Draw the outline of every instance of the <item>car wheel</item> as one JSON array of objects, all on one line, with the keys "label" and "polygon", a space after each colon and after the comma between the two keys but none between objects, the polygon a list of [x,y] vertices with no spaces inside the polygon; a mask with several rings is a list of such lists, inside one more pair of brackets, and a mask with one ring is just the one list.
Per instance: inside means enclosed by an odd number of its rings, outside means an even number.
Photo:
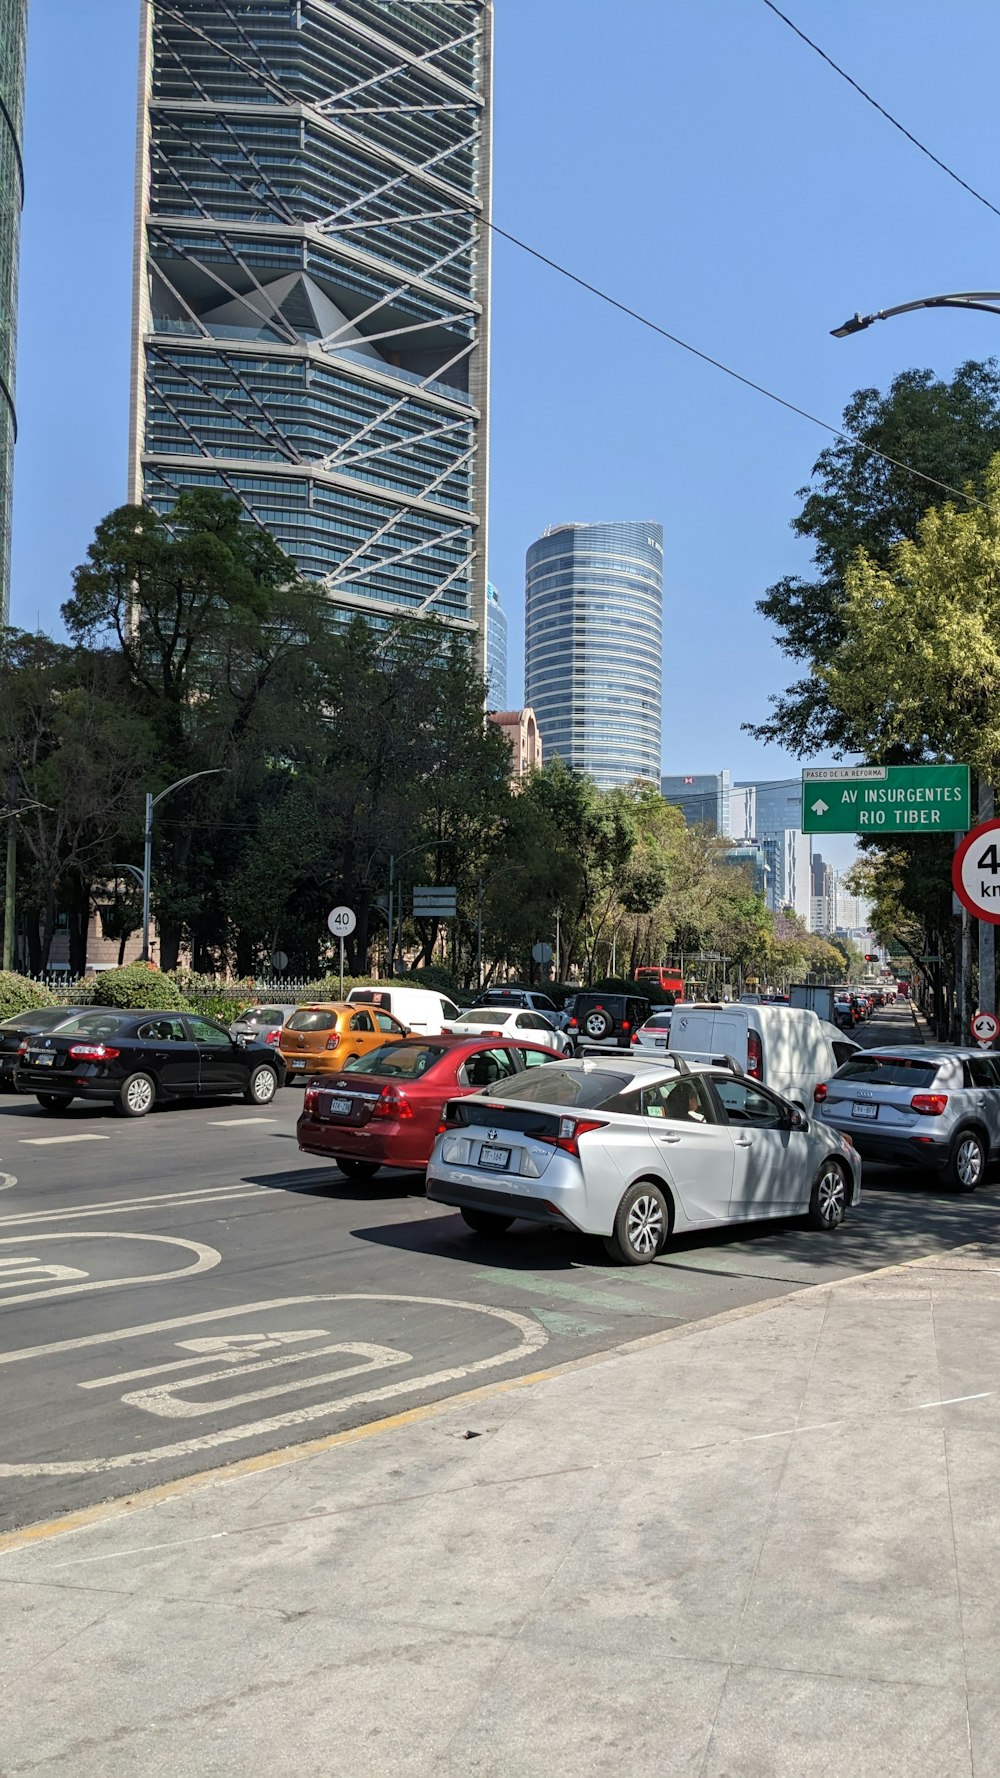
[{"label": "car wheel", "polygon": [[337,1159],[335,1163],[338,1168],[347,1178],[365,1181],[372,1179],[379,1170],[379,1164],[362,1160],[348,1159]]},{"label": "car wheel", "polygon": [[39,1106],[47,1111],[58,1112],[69,1107],[73,1100],[73,1095],[62,1095],[46,1093],[40,1093],[35,1096]]},{"label": "car wheel", "polygon": [[848,1183],[842,1167],[832,1157],[824,1162],[813,1185],[808,1215],[810,1226],[821,1231],[830,1232],[837,1228],[843,1220],[846,1212],[848,1193]]},{"label": "car wheel", "polygon": [[275,1070],[265,1063],[255,1068],[250,1076],[243,1094],[244,1101],[249,1104],[268,1105],[274,1098],[278,1083]]},{"label": "car wheel", "polygon": [[488,1235],[497,1235],[507,1230],[515,1220],[513,1216],[464,1207],[459,1212],[469,1228],[477,1234]]},{"label": "car wheel", "polygon": [[587,1035],[596,1041],[601,1040],[610,1035],[613,1029],[613,1022],[608,1014],[602,1010],[596,1010],[587,1015],[584,1026]]},{"label": "car wheel", "polygon": [[670,1226],[670,1209],[663,1193],[653,1182],[643,1181],[631,1186],[621,1200],[615,1218],[613,1234],[604,1243],[612,1258],[623,1264],[638,1265],[650,1263],[662,1248],[669,1234]]},{"label": "car wheel", "polygon": [[154,1081],[149,1075],[141,1072],[130,1075],[123,1083],[117,1098],[114,1102],[114,1109],[121,1116],[132,1118],[144,1117],[153,1108],[156,1098],[156,1089]]},{"label": "car wheel", "polygon": [[945,1181],[952,1190],[959,1192],[972,1192],[982,1181],[987,1159],[985,1144],[975,1131],[966,1130],[959,1133],[953,1145],[945,1174]]}]

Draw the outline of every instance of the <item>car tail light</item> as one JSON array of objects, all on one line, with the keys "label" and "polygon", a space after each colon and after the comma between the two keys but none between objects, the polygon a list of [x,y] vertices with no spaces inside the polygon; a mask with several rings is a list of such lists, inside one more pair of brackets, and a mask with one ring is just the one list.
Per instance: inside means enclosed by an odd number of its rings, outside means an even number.
[{"label": "car tail light", "polygon": [[819,1083],[814,1090],[813,1098],[815,1103],[821,1103],[827,1100],[828,1094],[828,1089],[826,1083]]},{"label": "car tail light", "polygon": [[632,1044],[638,1044],[640,1041],[640,1035],[638,1031],[633,1033],[631,1040]]},{"label": "car tail light", "polygon": [[268,1032],[265,1040],[268,1045],[277,1046],[280,1036],[280,1027],[276,1027]]},{"label": "car tail light", "polygon": [[565,1117],[559,1119],[558,1134],[552,1135],[540,1135],[538,1139],[578,1158],[579,1152],[578,1143],[581,1136],[591,1131],[605,1127],[604,1120],[580,1119]]},{"label": "car tail light", "polygon": [[306,1113],[315,1114],[318,1108],[318,1092],[314,1087],[310,1087],[305,1090],[303,1104],[303,1108]]},{"label": "car tail light", "polygon": [[108,1046],[102,1043],[97,1044],[79,1044],[71,1045],[68,1051],[69,1058],[78,1061],[86,1060],[95,1061],[102,1061],[118,1059],[121,1052],[116,1048]]},{"label": "car tail light", "polygon": [[328,1051],[335,1050],[338,1046],[341,1040],[340,1035],[336,1034],[327,1038],[325,1047]]},{"label": "car tail light", "polygon": [[575,1016],[570,1016],[567,1029],[578,1029],[578,1022]]},{"label": "car tail light", "polygon": [[760,1036],[756,1031],[750,1031],[748,1035],[748,1052],[747,1073],[749,1077],[758,1080],[762,1079],[762,1052]]},{"label": "car tail light", "polygon": [[948,1094],[918,1093],[912,1096],[910,1103],[912,1109],[920,1114],[930,1116],[940,1116],[944,1111],[948,1102]]},{"label": "car tail light", "polygon": [[405,1094],[401,1089],[393,1086],[384,1086],[371,1112],[372,1118],[381,1118],[411,1119],[414,1114]]},{"label": "car tail light", "polygon": [[18,1052],[21,1056],[28,1052],[30,1046],[28,1039],[23,1039],[18,1046]]},{"label": "car tail light", "polygon": [[631,1023],[627,1020],[622,1020],[622,1031],[626,1032],[630,1031],[631,1027]]}]

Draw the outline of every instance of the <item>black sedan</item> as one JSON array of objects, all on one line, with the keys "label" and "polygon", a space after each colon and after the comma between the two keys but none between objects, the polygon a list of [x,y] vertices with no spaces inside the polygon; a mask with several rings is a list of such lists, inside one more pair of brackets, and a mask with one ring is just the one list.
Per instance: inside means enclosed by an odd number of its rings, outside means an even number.
[{"label": "black sedan", "polygon": [[86,1009],[69,1005],[61,1005],[29,1009],[0,1020],[0,1089],[12,1089],[20,1046],[25,1037],[52,1031]]},{"label": "black sedan", "polygon": [[163,1100],[239,1095],[250,1105],[267,1106],[284,1079],[284,1063],[279,1054],[265,1043],[235,1041],[224,1027],[207,1018],[173,1011],[122,1012],[91,1007],[51,1033],[28,1034],[22,1041],[15,1077],[17,1092],[35,1095],[45,1111],[63,1110],[76,1098],[109,1102],[122,1117],[142,1117]]}]

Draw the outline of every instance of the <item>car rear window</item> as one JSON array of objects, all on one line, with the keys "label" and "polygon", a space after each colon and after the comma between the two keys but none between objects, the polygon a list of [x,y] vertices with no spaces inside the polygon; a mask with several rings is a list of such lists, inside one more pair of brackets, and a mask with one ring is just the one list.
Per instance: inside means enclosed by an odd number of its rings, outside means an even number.
[{"label": "car rear window", "polygon": [[337,1016],[334,1012],[319,1010],[301,1010],[292,1015],[286,1024],[288,1030],[305,1032],[327,1030],[336,1027]]},{"label": "car rear window", "polygon": [[240,1016],[241,1021],[255,1022],[281,1023],[283,1018],[283,1008],[262,1006],[249,1009]]},{"label": "car rear window", "polygon": [[352,1059],[345,1064],[344,1071],[387,1078],[400,1077],[415,1079],[424,1076],[447,1052],[445,1046],[429,1044],[410,1044],[403,1041],[382,1047],[362,1057]]},{"label": "car rear window", "polygon": [[490,1025],[496,1026],[502,1022],[503,1007],[479,1007],[469,1009],[461,1013],[459,1020],[463,1023]]},{"label": "car rear window", "polygon": [[59,1037],[93,1036],[106,1037],[117,1034],[133,1015],[121,1014],[105,1011],[93,1011],[80,1014],[61,1027],[58,1033]]},{"label": "car rear window", "polygon": [[836,1078],[862,1084],[921,1088],[931,1086],[940,1067],[937,1061],[925,1061],[920,1059],[865,1053],[853,1055],[837,1072]]},{"label": "car rear window", "polygon": [[620,1093],[627,1082],[621,1075],[605,1071],[590,1071],[553,1063],[537,1067],[518,1075],[490,1094],[499,1101],[512,1100],[596,1108]]},{"label": "car rear window", "polygon": [[0,1029],[38,1031],[50,1030],[59,1024],[68,1020],[73,1016],[67,1007],[50,1007],[29,1010],[9,1016],[0,1021]]}]

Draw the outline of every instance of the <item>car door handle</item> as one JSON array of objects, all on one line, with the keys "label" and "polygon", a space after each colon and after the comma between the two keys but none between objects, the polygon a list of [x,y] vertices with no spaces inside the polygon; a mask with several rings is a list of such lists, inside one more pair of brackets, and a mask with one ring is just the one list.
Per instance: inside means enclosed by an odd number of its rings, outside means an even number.
[{"label": "car door handle", "polygon": [[735,1145],[749,1148],[753,1145],[752,1138],[746,1137],[740,1137],[735,1139]]},{"label": "car door handle", "polygon": [[680,1143],[681,1139],[680,1133],[671,1133],[667,1134],[657,1134],[656,1140],[664,1144],[675,1144]]}]

